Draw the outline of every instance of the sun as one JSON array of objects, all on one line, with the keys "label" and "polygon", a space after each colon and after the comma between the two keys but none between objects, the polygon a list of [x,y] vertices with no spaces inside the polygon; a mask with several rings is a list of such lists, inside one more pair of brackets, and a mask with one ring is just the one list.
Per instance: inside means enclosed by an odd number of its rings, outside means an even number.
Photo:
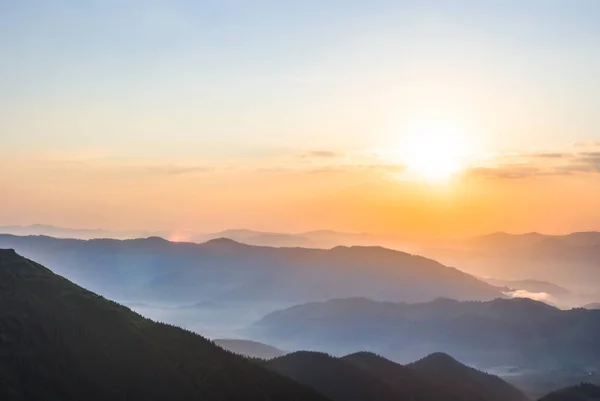
[{"label": "sun", "polygon": [[429,181],[446,181],[464,168],[464,159],[469,152],[470,148],[464,133],[452,126],[438,123],[429,123],[411,129],[403,136],[397,150],[399,161],[405,165],[409,174]]}]

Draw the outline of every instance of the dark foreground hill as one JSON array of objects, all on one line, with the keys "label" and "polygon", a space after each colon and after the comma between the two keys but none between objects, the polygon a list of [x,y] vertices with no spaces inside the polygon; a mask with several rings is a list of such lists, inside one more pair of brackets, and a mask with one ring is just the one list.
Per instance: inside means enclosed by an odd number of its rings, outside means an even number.
[{"label": "dark foreground hill", "polygon": [[441,353],[435,353],[406,366],[409,368],[420,373],[434,383],[436,388],[444,388],[449,394],[460,394],[463,400],[480,400],[499,401],[518,400],[523,401],[528,399],[521,391],[496,376],[485,373],[465,365],[459,362],[447,354]]},{"label": "dark foreground hill", "polygon": [[581,385],[570,387],[553,392],[540,399],[540,401],[600,401],[600,387],[590,384],[581,384]]},{"label": "dark foreground hill", "polygon": [[354,366],[342,360],[323,353],[303,351],[298,351],[266,362],[264,366],[272,370],[313,388],[335,401],[366,401],[370,400],[387,401],[401,401],[398,395],[386,383]]},{"label": "dark foreground hill", "polygon": [[431,302],[414,304],[381,302],[358,298],[304,304],[269,314],[248,329],[248,333],[257,339],[289,349],[319,349],[339,355],[367,349],[398,361],[410,361],[437,351],[446,352],[471,365],[484,369],[502,367],[529,369],[579,369],[600,365],[600,311],[583,309],[561,310],[540,302],[527,299],[500,299],[484,302],[463,302],[447,299],[439,299]]},{"label": "dark foreground hill", "polygon": [[[342,358],[335,358],[324,353],[300,351],[268,361],[265,366],[281,374],[285,375],[311,387],[335,401],[475,401],[526,401],[527,399],[520,391],[498,378],[475,370],[463,365],[447,356],[441,362],[439,356],[433,355],[413,365],[403,366],[376,355],[365,352],[356,353]],[[451,365],[445,359],[454,361]]]},{"label": "dark foreground hill", "polygon": [[0,400],[90,400],[302,400],[325,401],[324,397],[297,383],[260,367],[249,361],[223,350],[202,337],[175,327],[150,321],[119,305],[83,289],[38,264],[21,257],[11,250],[0,250]]}]

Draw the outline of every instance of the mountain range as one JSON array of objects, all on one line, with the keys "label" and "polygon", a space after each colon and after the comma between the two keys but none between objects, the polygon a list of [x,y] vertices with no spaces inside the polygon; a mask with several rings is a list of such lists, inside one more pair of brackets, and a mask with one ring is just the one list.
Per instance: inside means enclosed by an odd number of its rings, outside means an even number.
[{"label": "mountain range", "polygon": [[[202,244],[170,242],[158,237],[130,240],[86,240],[58,239],[49,237],[0,235],[0,247],[13,248],[25,256],[38,261],[78,284],[109,297],[131,305],[161,306],[163,308],[133,308],[157,319],[203,331],[202,321],[211,323],[211,337],[237,337],[235,329],[230,327],[234,321],[242,327],[268,312],[303,302],[339,297],[366,297],[384,300],[403,301],[426,301],[442,296],[460,299],[473,299],[484,300],[503,296],[502,290],[456,269],[445,266],[431,259],[379,247],[337,247],[330,249],[281,248],[250,246],[227,239],[215,239]],[[168,310],[164,306],[197,305],[193,310]],[[194,321],[204,311],[212,316]]]},{"label": "mountain range", "polygon": [[597,267],[597,262],[600,258],[600,232],[579,232],[566,235],[547,235],[538,233],[518,234],[497,233],[463,240],[441,242],[432,247],[420,247],[418,253],[435,259],[445,264],[457,266],[462,270],[483,277],[491,277],[496,279],[516,281],[525,280],[547,281],[568,288],[570,293],[557,294],[555,301],[572,307],[583,303],[595,301],[600,294],[595,283],[600,282],[600,271]]},{"label": "mountain range", "polygon": [[600,368],[600,311],[583,309],[563,310],[529,299],[499,299],[483,302],[470,301],[464,302],[441,298],[431,302],[411,304],[373,301],[362,297],[304,304],[271,313],[249,327],[248,332],[252,337],[288,349],[320,349],[339,355],[359,350],[370,350],[395,360],[406,362],[416,359],[421,355],[441,351],[451,354],[473,366],[488,369],[511,366],[515,370],[539,369]]},{"label": "mountain range", "polygon": [[[192,332],[145,318],[127,308],[72,283],[41,265],[18,255],[15,251],[0,249],[0,387],[0,399],[9,401],[60,400],[164,400],[266,400],[369,401],[375,399],[383,401],[527,401],[525,394],[499,377],[470,368],[446,354],[437,352],[407,365],[401,365],[371,352],[358,352],[339,358],[318,352],[300,351],[266,360],[239,356]],[[594,400],[598,393],[595,386],[584,385],[550,393],[543,401]],[[277,350],[266,345],[243,340],[220,340],[221,345],[230,347],[257,347],[261,350]],[[465,303],[486,305],[497,316],[516,315],[514,307],[504,310],[491,303]],[[538,313],[549,313],[551,307],[539,304]],[[591,316],[579,316],[580,322],[590,320]],[[514,304],[515,300],[492,301]],[[515,305],[520,310],[527,305]]]}]

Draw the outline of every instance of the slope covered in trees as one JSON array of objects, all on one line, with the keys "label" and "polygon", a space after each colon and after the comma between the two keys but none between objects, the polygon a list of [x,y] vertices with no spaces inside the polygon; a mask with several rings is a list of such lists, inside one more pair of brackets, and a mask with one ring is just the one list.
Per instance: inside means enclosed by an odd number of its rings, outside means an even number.
[{"label": "slope covered in trees", "polygon": [[11,250],[0,250],[0,400],[45,400],[50,401],[93,400],[272,400],[325,401],[324,397],[298,383],[262,368],[243,358],[227,352],[200,336],[175,327],[150,321],[117,304],[77,286],[40,265],[21,257]]}]

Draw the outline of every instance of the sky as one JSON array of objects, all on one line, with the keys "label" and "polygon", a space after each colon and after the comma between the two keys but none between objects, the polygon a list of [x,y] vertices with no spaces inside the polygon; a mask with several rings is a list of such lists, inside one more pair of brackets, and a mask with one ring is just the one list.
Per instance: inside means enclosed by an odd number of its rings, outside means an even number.
[{"label": "sky", "polygon": [[494,231],[558,233],[600,229],[600,78],[600,2],[593,0],[419,1],[289,0],[124,1],[110,0],[66,1],[0,0],[0,189],[0,225],[40,223],[85,228],[210,231],[238,227],[289,232],[325,228],[345,231],[394,233],[417,236],[461,236]]}]

